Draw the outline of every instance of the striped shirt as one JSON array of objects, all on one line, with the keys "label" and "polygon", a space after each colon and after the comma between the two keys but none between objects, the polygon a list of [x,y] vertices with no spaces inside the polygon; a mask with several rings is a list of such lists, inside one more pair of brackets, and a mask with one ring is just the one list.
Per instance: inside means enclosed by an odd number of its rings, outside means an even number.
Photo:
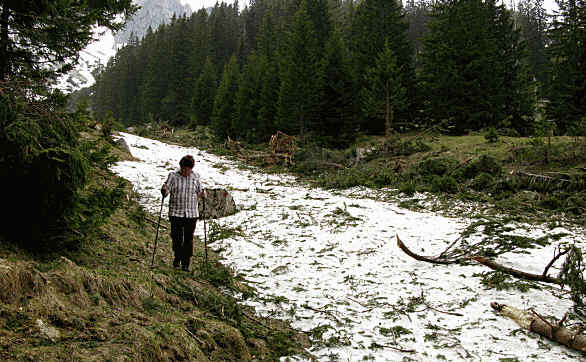
[{"label": "striped shirt", "polygon": [[182,176],[180,170],[169,174],[166,184],[169,190],[170,195],[169,206],[169,216],[193,218],[199,217],[198,208],[198,196],[202,191],[199,174],[194,171],[193,170],[189,176]]}]

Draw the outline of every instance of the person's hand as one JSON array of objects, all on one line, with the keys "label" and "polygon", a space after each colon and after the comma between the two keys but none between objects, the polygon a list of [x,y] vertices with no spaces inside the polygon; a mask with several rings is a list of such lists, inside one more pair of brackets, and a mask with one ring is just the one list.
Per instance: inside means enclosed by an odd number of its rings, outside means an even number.
[{"label": "person's hand", "polygon": [[163,198],[164,199],[168,194],[168,189],[166,184],[163,184],[162,188],[161,189],[161,194]]},{"label": "person's hand", "polygon": [[206,198],[207,196],[205,189],[200,193],[200,195],[202,198]]}]

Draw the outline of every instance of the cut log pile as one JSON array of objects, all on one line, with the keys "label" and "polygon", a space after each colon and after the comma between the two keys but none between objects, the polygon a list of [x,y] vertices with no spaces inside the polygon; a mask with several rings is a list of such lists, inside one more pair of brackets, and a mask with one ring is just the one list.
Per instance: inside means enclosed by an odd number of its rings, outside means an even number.
[{"label": "cut log pile", "polygon": [[277,157],[283,157],[286,164],[291,164],[296,150],[297,149],[296,138],[288,135],[280,131],[277,132],[277,133],[271,136],[269,143],[270,148],[273,155]]},{"label": "cut log pile", "polygon": [[294,164],[293,160],[297,147],[297,142],[296,137],[288,135],[280,131],[271,136],[269,143],[270,153],[266,152],[246,150],[239,141],[234,141],[229,136],[223,145],[236,156],[247,161],[253,161],[261,163],[263,166],[279,164],[290,165]]}]

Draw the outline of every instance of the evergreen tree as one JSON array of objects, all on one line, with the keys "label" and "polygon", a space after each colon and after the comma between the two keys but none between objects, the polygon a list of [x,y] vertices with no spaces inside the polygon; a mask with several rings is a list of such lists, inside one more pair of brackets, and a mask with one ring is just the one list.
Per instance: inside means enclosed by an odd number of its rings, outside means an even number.
[{"label": "evergreen tree", "polygon": [[194,88],[194,92],[192,100],[192,110],[196,124],[205,125],[209,124],[212,117],[212,114],[216,92],[218,86],[217,81],[217,74],[216,69],[209,56],[205,63],[204,68],[199,77]]},{"label": "evergreen tree", "polygon": [[559,14],[555,19],[550,34],[552,43],[549,49],[553,65],[552,72],[552,84],[549,94],[549,103],[546,110],[549,118],[555,121],[559,132],[563,134],[574,128],[582,128],[586,120],[586,70],[586,2],[582,0],[558,0]]},{"label": "evergreen tree", "polygon": [[547,30],[548,24],[548,17],[543,6],[544,0],[521,0],[518,5],[518,14],[522,37],[527,46],[528,55],[527,59],[531,75],[538,81],[542,87],[547,88],[549,84],[549,70],[551,66],[546,51],[548,40]]},{"label": "evergreen tree", "polygon": [[297,12],[289,33],[285,47],[281,56],[281,83],[278,108],[278,126],[283,132],[305,135],[314,101],[316,72],[314,66],[318,58],[316,51],[318,47],[314,29],[306,8],[307,0],[302,0],[301,8]]},{"label": "evergreen tree", "polygon": [[327,146],[344,147],[351,143],[354,138],[353,129],[353,111],[354,101],[352,97],[352,84],[349,66],[346,61],[341,34],[335,31],[327,42],[324,56],[320,62],[318,70],[317,100],[314,112],[316,116],[311,128],[319,136],[321,141]]},{"label": "evergreen tree", "polygon": [[514,126],[522,132],[527,126],[527,120],[531,113],[532,106],[531,85],[523,70],[524,57],[523,45],[519,40],[518,30],[513,29],[510,12],[502,6],[497,6],[495,1],[469,0],[456,0],[436,5],[428,34],[425,40],[422,79],[427,98],[425,103],[428,117],[436,122],[441,123],[453,133],[462,134],[469,130],[476,130],[486,127]]},{"label": "evergreen tree", "polygon": [[362,90],[362,96],[365,113],[374,118],[380,119],[384,119],[385,136],[390,138],[391,132],[391,125],[393,125],[395,120],[395,115],[397,111],[403,109],[407,106],[406,89],[401,82],[403,77],[401,77],[402,69],[398,64],[395,56],[390,48],[389,41],[383,50],[378,56],[375,65],[367,70],[365,76],[368,86]]},{"label": "evergreen tree", "polygon": [[258,116],[260,108],[260,93],[262,86],[262,76],[267,68],[267,62],[266,57],[252,54],[248,57],[248,61],[243,69],[236,98],[236,114],[232,125],[235,137],[243,137],[248,141],[257,142],[261,140],[263,135],[258,120]]},{"label": "evergreen tree", "polygon": [[238,82],[240,75],[239,67],[236,56],[232,56],[224,68],[222,76],[216,95],[213,109],[211,126],[214,132],[219,139],[224,140],[229,136],[233,137],[234,133],[232,126],[233,120],[236,114],[236,104],[235,100],[238,89]]},{"label": "evergreen tree", "polygon": [[[366,69],[373,67],[379,54],[383,51],[387,39],[389,40],[390,48],[396,56],[398,65],[403,70],[401,83],[406,87],[409,100],[413,98],[415,91],[415,76],[413,60],[413,51],[408,39],[408,26],[403,9],[399,1],[393,0],[364,0],[357,6],[353,21],[350,37],[350,44],[351,58],[353,65],[353,77],[356,81],[355,90],[355,96],[357,100],[362,89],[368,87],[363,76]],[[378,120],[366,117],[362,123],[362,130],[374,132],[379,132],[384,129]],[[410,120],[413,110],[411,104],[399,117]]]},{"label": "evergreen tree", "polygon": [[279,68],[277,62],[268,61],[266,70],[261,76],[261,86],[259,102],[260,109],[258,114],[259,136],[263,136],[264,140],[259,141],[267,141],[271,135],[277,132],[276,120],[278,109],[278,102],[280,86]]},{"label": "evergreen tree", "polygon": [[125,23],[119,18],[119,14],[131,15],[136,9],[129,0],[109,1],[102,0],[88,2],[70,1],[35,1],[31,2],[9,1],[3,1],[0,6],[0,80],[16,74],[33,78],[53,76],[69,71],[78,60],[79,52],[93,40],[93,26],[98,24],[114,30],[120,29]]},{"label": "evergreen tree", "polygon": [[[102,161],[101,167],[110,167],[103,157],[107,152],[96,152],[79,137],[80,125],[88,119],[87,109],[80,109],[74,113],[65,112],[66,99],[60,92],[49,89],[49,82],[76,62],[78,52],[91,42],[94,25],[103,25],[115,30],[122,25],[117,19],[121,12],[133,13],[134,8],[129,1],[105,1],[82,2],[76,1],[13,1],[0,3],[0,176],[6,189],[19,192],[7,192],[4,200],[11,208],[2,211],[1,219],[8,226],[0,229],[3,240],[12,240],[38,250],[43,247],[54,246],[54,241],[63,241],[73,229],[77,233],[75,240],[97,228],[116,204],[115,198],[122,195],[116,190],[86,188],[92,163]],[[23,219],[30,220],[25,227],[7,227],[12,225],[22,225]]]}]

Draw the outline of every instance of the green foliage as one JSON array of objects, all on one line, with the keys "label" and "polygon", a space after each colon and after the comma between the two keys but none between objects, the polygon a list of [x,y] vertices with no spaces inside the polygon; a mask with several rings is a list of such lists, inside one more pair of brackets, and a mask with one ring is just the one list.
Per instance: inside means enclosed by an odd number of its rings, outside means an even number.
[{"label": "green foliage", "polygon": [[491,156],[487,155],[481,155],[480,157],[469,162],[465,165],[460,167],[453,172],[453,176],[460,180],[467,180],[475,178],[478,174],[484,173],[497,177],[501,175],[502,171],[502,166],[500,162],[495,158]]},{"label": "green foliage", "polygon": [[563,264],[558,277],[564,282],[564,284],[569,286],[571,290],[572,299],[574,303],[574,310],[583,317],[586,316],[586,311],[584,308],[584,298],[586,294],[586,282],[583,274],[584,270],[583,259],[583,255],[581,249],[575,245],[572,245]]},{"label": "green foliage", "polygon": [[472,179],[471,188],[477,191],[487,190],[494,182],[495,181],[495,177],[488,173],[482,172]]},{"label": "green foliage", "polygon": [[0,79],[12,79],[20,77],[26,77],[30,79],[42,79],[58,75],[70,70],[77,60],[78,52],[87,46],[93,39],[94,25],[104,26],[114,30],[120,29],[124,23],[123,18],[118,16],[123,13],[129,16],[137,9],[130,0],[119,1],[83,1],[3,2],[0,11],[0,40]]},{"label": "green foliage", "polygon": [[463,134],[468,131],[501,126],[502,120],[506,120],[521,133],[525,133],[533,110],[533,87],[523,65],[525,56],[524,44],[519,41],[519,30],[515,29],[510,11],[493,1],[469,0],[436,3],[425,41],[423,57],[422,85],[429,98],[427,105],[427,117],[437,123],[444,122],[452,134]]},{"label": "green foliage", "polygon": [[557,1],[559,8],[559,15],[555,16],[550,31],[550,35],[552,42],[548,49],[553,64],[551,86],[548,93],[549,102],[546,107],[546,113],[548,118],[555,121],[560,133],[564,134],[582,122],[586,105],[584,95],[586,91],[586,63],[583,58],[586,53],[586,28],[584,24],[586,20],[586,6],[583,1],[565,0]]},{"label": "green foliage", "polygon": [[[80,123],[85,120],[78,113],[66,113],[63,109],[65,101],[58,92],[46,94],[45,98],[35,99],[29,98],[16,89],[7,87],[0,95],[0,142],[2,169],[0,176],[6,181],[7,195],[7,203],[11,205],[3,219],[12,227],[3,229],[2,233],[22,245],[36,249],[49,247],[60,241],[68,240],[70,233],[87,235],[116,208],[122,195],[121,186],[111,189],[104,188],[86,189],[92,167],[108,167],[115,159],[108,154],[109,146],[100,147],[95,143],[79,141]],[[26,222],[26,227],[18,227],[22,222]]]},{"label": "green foliage", "polygon": [[498,134],[495,128],[494,127],[490,127],[484,137],[490,143],[496,143],[498,140]]},{"label": "green foliage", "polygon": [[396,57],[391,49],[389,40],[387,38],[384,48],[378,55],[374,66],[366,69],[365,81],[366,87],[362,89],[363,109],[364,113],[371,118],[384,119],[385,125],[385,135],[390,138],[391,129],[394,125],[395,117],[395,113],[406,108],[407,106],[406,87],[402,84],[403,79],[403,68],[399,65]]},{"label": "green foliage", "polygon": [[458,183],[456,179],[450,176],[433,176],[432,183],[431,187],[433,192],[443,192],[452,194],[458,192]]},{"label": "green foliage", "polygon": [[445,158],[442,157],[438,158],[429,158],[421,161],[417,167],[419,174],[425,177],[436,176],[442,176],[450,172],[457,167],[458,161],[454,159],[450,158]]},{"label": "green foliage", "polygon": [[212,113],[217,86],[217,72],[213,63],[212,62],[210,57],[208,57],[205,62],[204,67],[195,85],[192,103],[192,109],[196,124],[203,125],[209,124],[212,117]]},{"label": "green foliage", "polygon": [[214,103],[211,126],[218,138],[223,140],[234,133],[232,126],[232,122],[236,115],[236,96],[238,89],[238,82],[240,75],[236,57],[232,57],[229,63],[225,66],[220,84],[217,91]]}]

